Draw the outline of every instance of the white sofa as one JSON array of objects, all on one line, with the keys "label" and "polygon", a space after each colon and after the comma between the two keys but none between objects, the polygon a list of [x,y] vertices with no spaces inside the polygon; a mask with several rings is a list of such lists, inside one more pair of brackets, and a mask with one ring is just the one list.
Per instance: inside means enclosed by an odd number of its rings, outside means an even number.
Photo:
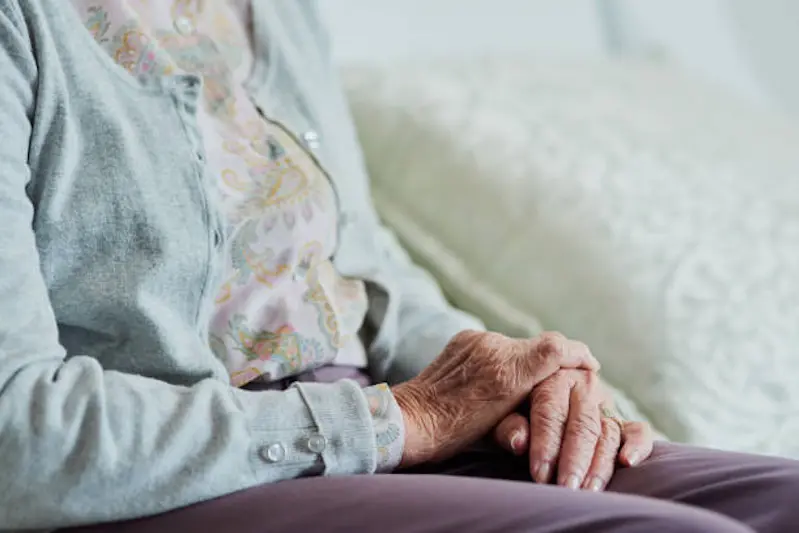
[{"label": "white sofa", "polygon": [[784,119],[756,111],[671,69],[627,63],[548,64],[521,58],[349,67],[345,78],[373,180],[373,193],[380,213],[420,263],[432,269],[455,304],[481,316],[493,328],[518,335],[531,335],[544,326],[587,341],[603,364],[603,374],[618,390],[619,405],[628,417],[648,418],[671,439],[722,448],[799,457],[799,128]]}]

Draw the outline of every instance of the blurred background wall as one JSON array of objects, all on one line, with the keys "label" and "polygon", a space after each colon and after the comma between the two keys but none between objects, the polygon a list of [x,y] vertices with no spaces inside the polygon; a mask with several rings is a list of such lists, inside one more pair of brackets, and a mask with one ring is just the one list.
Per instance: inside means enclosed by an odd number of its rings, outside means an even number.
[{"label": "blurred background wall", "polygon": [[655,61],[672,62],[720,84],[752,103],[799,116],[799,3],[795,0],[322,0],[332,26],[338,59],[343,62],[363,61],[382,62],[430,56],[438,57],[489,54],[531,53],[558,57],[629,57]]}]

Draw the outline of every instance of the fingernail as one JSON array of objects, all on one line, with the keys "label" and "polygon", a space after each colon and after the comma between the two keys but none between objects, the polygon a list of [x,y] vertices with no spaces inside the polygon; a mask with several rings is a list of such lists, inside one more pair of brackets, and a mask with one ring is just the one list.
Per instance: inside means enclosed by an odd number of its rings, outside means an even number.
[{"label": "fingernail", "polygon": [[522,454],[524,452],[523,445],[524,445],[523,436],[520,432],[516,432],[512,437],[510,443],[511,448],[514,453],[518,455]]},{"label": "fingernail", "polygon": [[551,465],[547,462],[541,462],[535,469],[535,478],[536,482],[541,484],[545,484],[549,482],[550,477]]},{"label": "fingernail", "polygon": [[576,475],[569,475],[566,480],[564,485],[568,488],[572,490],[578,490],[580,487],[580,478]]},{"label": "fingernail", "polygon": [[604,485],[604,481],[600,478],[598,477],[594,477],[590,483],[589,486],[589,490],[594,492],[598,492],[601,491]]},{"label": "fingernail", "polygon": [[639,460],[639,456],[638,452],[634,451],[631,451],[627,456],[627,461],[630,467],[631,466],[635,466],[638,464]]}]

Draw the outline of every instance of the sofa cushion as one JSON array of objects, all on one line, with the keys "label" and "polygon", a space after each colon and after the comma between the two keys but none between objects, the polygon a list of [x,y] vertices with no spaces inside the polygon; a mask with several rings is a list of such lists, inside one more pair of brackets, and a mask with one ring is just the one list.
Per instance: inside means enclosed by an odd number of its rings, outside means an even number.
[{"label": "sofa cushion", "polygon": [[415,257],[439,278],[454,303],[482,317],[492,328],[523,336],[539,330],[539,323],[587,342],[603,364],[603,376],[623,390],[669,437],[694,444],[799,457],[799,132],[791,122],[744,105],[716,89],[667,68],[626,63],[550,64],[518,58],[512,59],[350,68],[345,75],[373,181],[373,193],[380,213]]}]

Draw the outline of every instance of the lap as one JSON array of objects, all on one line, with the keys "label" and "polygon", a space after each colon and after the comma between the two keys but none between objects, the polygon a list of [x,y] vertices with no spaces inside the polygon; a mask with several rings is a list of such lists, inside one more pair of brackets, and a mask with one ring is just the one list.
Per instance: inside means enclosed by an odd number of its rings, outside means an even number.
[{"label": "lap", "polygon": [[484,533],[500,531],[511,533],[640,533],[644,532],[681,533],[712,531],[743,533],[749,531],[719,516],[694,509],[631,496],[566,493],[567,489],[530,485],[505,481],[436,475],[381,476],[304,479],[260,487],[206,503],[156,517],[105,527],[90,528],[84,533],[160,533],[197,530],[212,533],[294,533],[304,531],[346,532],[425,533]]},{"label": "lap", "polygon": [[637,468],[619,470],[608,487],[609,491],[638,495],[685,504],[711,510],[743,522],[759,532],[784,531],[785,524],[791,524],[790,530],[796,530],[799,519],[799,511],[795,510],[796,495],[799,491],[799,461],[748,454],[726,452],[675,444],[658,444],[650,459]]},{"label": "lap", "polygon": [[152,533],[198,529],[209,532],[294,533],[298,531],[367,531],[437,533],[495,531],[545,533],[629,533],[643,531],[726,531],[730,532],[777,531],[790,517],[775,517],[774,507],[786,504],[799,488],[799,469],[794,462],[747,455],[723,453],[683,446],[659,444],[652,459],[636,469],[620,470],[607,493],[572,492],[562,488],[532,484],[524,462],[486,446],[437,467],[401,475],[308,478],[267,485],[155,517],[83,530],[95,533]]}]

